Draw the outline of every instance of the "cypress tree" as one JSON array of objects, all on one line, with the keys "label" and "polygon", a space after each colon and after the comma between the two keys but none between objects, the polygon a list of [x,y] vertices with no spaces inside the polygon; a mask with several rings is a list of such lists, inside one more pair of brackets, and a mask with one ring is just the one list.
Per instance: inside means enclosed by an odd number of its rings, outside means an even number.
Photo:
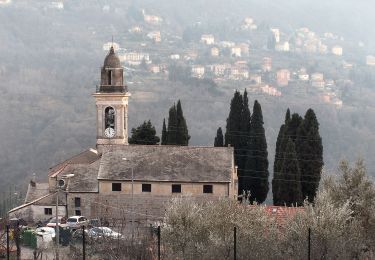
[{"label": "cypress tree", "polygon": [[177,112],[176,110],[177,118],[177,124],[176,143],[179,145],[187,146],[189,141],[190,137],[188,133],[188,130],[185,118],[184,117],[180,100],[178,100],[177,107]]},{"label": "cypress tree", "polygon": [[290,120],[291,119],[290,114],[290,109],[288,108],[286,113],[285,120],[285,124],[287,124]]},{"label": "cypress tree", "polygon": [[224,145],[224,139],[221,127],[219,127],[217,131],[217,132],[214,142],[214,147],[223,147]]},{"label": "cypress tree", "polygon": [[176,145],[177,143],[177,112],[175,104],[170,108],[169,113],[168,121],[167,138],[167,144],[172,145]]},{"label": "cypress tree", "polygon": [[166,145],[167,143],[167,133],[168,135],[165,122],[165,117],[163,120],[162,136],[161,141],[161,145]]},{"label": "cypress tree", "polygon": [[321,178],[321,173],[323,165],[323,151],[322,140],[319,133],[319,124],[315,114],[313,110],[309,109],[306,113],[303,121],[297,131],[296,148],[298,158],[299,162],[299,166],[301,171],[302,189],[302,194],[304,199],[307,198],[309,202],[313,202],[318,188],[319,182]]},{"label": "cypress tree", "polygon": [[281,177],[282,167],[286,161],[291,160],[285,153],[287,144],[290,139],[294,143],[297,137],[297,131],[303,120],[302,117],[295,113],[290,117],[290,111],[288,107],[285,117],[284,124],[280,128],[279,133],[277,138],[275,155],[274,166],[274,175],[272,183],[273,200],[275,205],[283,205],[283,202],[279,201],[280,196],[282,196],[281,191],[286,189],[290,183],[278,181],[284,177],[282,175]]},{"label": "cypress tree", "polygon": [[241,94],[236,90],[230,104],[230,111],[227,120],[225,138],[225,146],[231,145],[234,149],[234,157],[235,163],[238,167],[239,190],[241,194],[243,189],[242,185],[243,181],[241,178],[244,166],[243,160],[244,161],[243,157],[241,153],[242,135],[247,134],[242,132],[241,125],[241,121],[243,117],[243,99]]},{"label": "cypress tree", "polygon": [[282,157],[283,152],[281,150],[281,144],[284,138],[286,125],[284,123],[280,128],[277,139],[276,146],[275,157],[274,161],[273,174],[272,187],[273,199],[274,205],[280,205],[278,199],[280,195],[279,194],[279,189],[281,184],[279,180],[280,179],[280,175],[282,163],[283,162]]},{"label": "cypress tree", "polygon": [[284,154],[288,159],[283,161],[280,174],[278,174],[277,181],[281,184],[278,188],[278,192],[276,200],[274,200],[274,205],[287,205],[285,206],[302,205],[303,203],[302,191],[301,182],[301,177],[295,146],[291,138],[289,138],[286,144],[286,148]]},{"label": "cypress tree", "polygon": [[287,110],[287,114],[286,116],[284,129],[282,129],[282,135],[279,148],[277,155],[275,153],[275,157],[276,171],[279,172],[280,170],[284,160],[288,160],[288,157],[284,156],[284,153],[286,149],[286,145],[289,139],[291,139],[294,144],[297,137],[297,131],[299,127],[303,120],[302,117],[295,113],[290,118]]},{"label": "cypress tree", "polygon": [[268,166],[268,157],[267,144],[265,134],[265,130],[263,126],[263,117],[262,113],[261,106],[257,100],[254,102],[253,113],[251,118],[250,135],[250,139],[246,167],[244,174],[243,186],[245,190],[250,190],[250,201],[252,202],[256,201],[256,202],[260,203],[264,202],[267,196],[269,188],[268,175],[269,177]]}]

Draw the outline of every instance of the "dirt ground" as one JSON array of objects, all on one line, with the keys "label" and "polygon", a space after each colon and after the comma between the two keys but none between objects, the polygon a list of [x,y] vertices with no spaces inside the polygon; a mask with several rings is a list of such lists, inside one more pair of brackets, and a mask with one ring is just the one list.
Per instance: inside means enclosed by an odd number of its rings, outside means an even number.
[{"label": "dirt ground", "polygon": [[[29,248],[27,247],[23,247],[22,245],[21,250],[21,259],[24,260],[33,260],[34,258],[34,249]],[[55,253],[53,249],[49,249],[40,253],[37,259],[40,260],[51,260],[55,259]],[[66,260],[70,259],[66,256],[69,250],[70,249],[66,247],[62,247],[59,251],[60,252],[59,256],[60,255],[59,259],[62,260]]]}]

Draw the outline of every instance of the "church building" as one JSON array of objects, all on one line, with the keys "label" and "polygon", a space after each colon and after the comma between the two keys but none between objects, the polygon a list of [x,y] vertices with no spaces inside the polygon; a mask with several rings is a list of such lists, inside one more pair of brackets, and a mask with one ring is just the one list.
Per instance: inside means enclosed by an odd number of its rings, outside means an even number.
[{"label": "church building", "polygon": [[234,152],[232,147],[209,147],[158,145],[128,145],[128,103],[131,95],[124,81],[123,70],[120,61],[112,46],[101,69],[101,81],[94,94],[96,109],[96,149],[91,148],[50,168],[45,183],[30,182],[24,204],[9,211],[9,217],[19,217],[31,222],[43,221],[55,215],[56,203],[58,197],[58,215],[63,216],[82,215],[90,218],[101,219],[130,218],[131,214],[137,221],[154,221],[162,219],[168,202],[175,196],[190,196],[197,200],[216,200],[221,197],[237,198],[238,182],[236,168],[234,162]]}]

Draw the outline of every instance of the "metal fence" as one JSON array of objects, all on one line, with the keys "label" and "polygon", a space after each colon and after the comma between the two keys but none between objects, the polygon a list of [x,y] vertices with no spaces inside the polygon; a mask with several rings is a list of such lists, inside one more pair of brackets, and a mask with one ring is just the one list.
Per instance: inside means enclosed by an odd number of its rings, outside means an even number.
[{"label": "metal fence", "polygon": [[[55,240],[50,243],[48,247],[42,248],[33,239],[31,230],[25,230],[19,234],[23,244],[33,251],[33,259],[83,259],[120,260],[135,259],[139,260],[148,259],[154,260],[167,259],[180,259],[182,247],[174,248],[162,235],[167,233],[166,227],[154,226],[134,226],[129,223],[117,223],[117,225],[111,225],[111,229],[116,234],[95,235],[86,227],[82,227],[76,230],[60,229],[60,245],[56,247]],[[252,255],[244,255],[240,248],[249,243],[241,239],[241,231],[237,227],[233,227],[233,231],[226,235],[229,239],[222,245],[218,247],[223,252],[218,252],[219,257],[214,258],[216,259],[261,259],[256,257],[256,252]],[[16,256],[17,249],[16,242],[17,233],[11,227],[3,225],[0,231],[2,240],[1,249],[2,255],[8,259],[13,255]],[[201,259],[202,253],[198,251],[206,248],[199,248],[199,241],[188,241],[198,246],[192,248],[184,253],[183,259]],[[309,229],[304,242],[307,246],[307,250],[305,254],[306,259],[310,259],[311,237],[311,230]],[[174,242],[180,238],[176,237]],[[214,259],[205,257],[204,259]]]}]

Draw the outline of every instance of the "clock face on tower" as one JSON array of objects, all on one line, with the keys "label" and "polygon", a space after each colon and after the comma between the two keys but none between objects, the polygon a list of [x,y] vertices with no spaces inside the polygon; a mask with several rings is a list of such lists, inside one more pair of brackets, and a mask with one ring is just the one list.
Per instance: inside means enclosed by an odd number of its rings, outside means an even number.
[{"label": "clock face on tower", "polygon": [[104,134],[105,136],[109,138],[113,138],[115,135],[115,130],[113,128],[109,127],[105,129]]}]

